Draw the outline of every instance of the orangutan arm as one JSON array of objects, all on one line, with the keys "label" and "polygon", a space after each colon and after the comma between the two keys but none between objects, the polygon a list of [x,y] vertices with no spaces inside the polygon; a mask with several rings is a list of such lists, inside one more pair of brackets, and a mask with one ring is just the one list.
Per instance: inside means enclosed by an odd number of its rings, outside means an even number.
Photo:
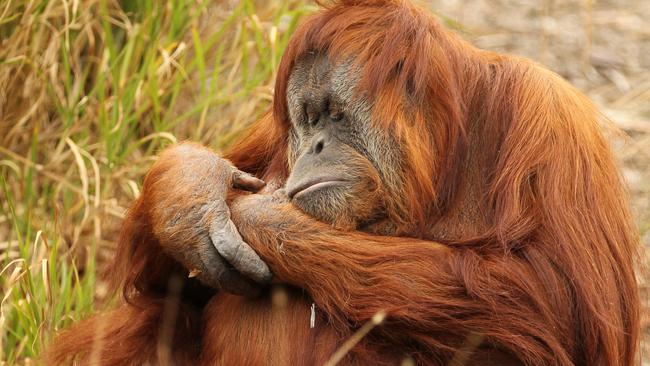
[{"label": "orangutan arm", "polygon": [[[183,143],[166,149],[160,156],[145,178],[142,194],[132,213],[144,217],[151,229],[153,237],[162,251],[184,266],[191,277],[195,276],[206,285],[238,294],[255,294],[258,284],[264,284],[272,278],[268,268],[241,238],[230,218],[230,214],[226,201],[228,196],[242,190],[256,191],[263,187],[264,182],[239,170],[210,150],[197,144]],[[151,256],[156,253],[144,253]]]},{"label": "orangutan arm", "polygon": [[[367,321],[380,311],[384,311],[388,316],[385,323],[386,337],[401,337],[398,342],[423,336],[436,338],[442,344],[451,339],[463,339],[469,334],[468,321],[491,322],[495,321],[494,308],[504,306],[500,311],[505,314],[534,311],[534,300],[525,292],[535,286],[534,274],[519,260],[496,256],[492,259],[485,258],[472,251],[453,248],[438,243],[410,238],[379,236],[353,231],[339,231],[304,214],[287,201],[270,195],[253,194],[239,197],[231,204],[232,219],[244,238],[270,267],[277,280],[306,289],[318,307],[327,314],[336,327],[355,327]],[[534,334],[536,330],[523,322],[504,325],[522,334]],[[483,300],[484,293],[500,293],[499,304]],[[479,288],[467,287],[473,281]],[[482,278],[474,278],[478,272]]]}]

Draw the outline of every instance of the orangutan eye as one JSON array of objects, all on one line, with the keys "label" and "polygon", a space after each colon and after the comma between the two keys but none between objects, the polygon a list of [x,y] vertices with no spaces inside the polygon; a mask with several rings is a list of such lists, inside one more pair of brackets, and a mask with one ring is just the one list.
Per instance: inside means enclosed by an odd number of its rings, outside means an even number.
[{"label": "orangutan eye", "polygon": [[343,116],[344,115],[340,112],[336,112],[334,113],[330,113],[330,119],[333,121],[338,121],[342,120]]},{"label": "orangutan eye", "polygon": [[328,107],[329,115],[330,120],[337,122],[342,120],[344,116],[342,111],[341,110],[338,106],[332,103],[330,103]]},{"label": "orangutan eye", "polygon": [[311,125],[309,126],[315,125],[318,121],[318,114],[314,112],[313,108],[311,108],[306,102],[303,106],[304,114],[306,118],[307,125]]}]

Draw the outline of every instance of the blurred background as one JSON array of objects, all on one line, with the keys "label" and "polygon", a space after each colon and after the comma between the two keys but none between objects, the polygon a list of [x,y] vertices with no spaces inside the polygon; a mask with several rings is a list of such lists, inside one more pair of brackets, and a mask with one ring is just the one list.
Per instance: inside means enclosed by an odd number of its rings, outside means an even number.
[{"label": "blurred background", "polygon": [[[197,140],[218,150],[235,139],[240,131],[269,107],[275,70],[288,39],[300,19],[317,9],[314,3],[301,0],[250,0],[228,1],[184,0],[0,0],[0,364],[32,364],[55,331],[86,315],[105,301],[106,291],[96,272],[111,256],[119,225],[130,202],[138,195],[142,177],[160,149],[180,140]],[[529,57],[557,72],[591,97],[625,134],[611,134],[611,140],[630,188],[631,201],[643,243],[650,247],[650,21],[650,0],[570,0],[564,1],[484,0],[462,1],[424,1],[448,26],[479,47]],[[642,278],[644,294],[647,286]]]}]

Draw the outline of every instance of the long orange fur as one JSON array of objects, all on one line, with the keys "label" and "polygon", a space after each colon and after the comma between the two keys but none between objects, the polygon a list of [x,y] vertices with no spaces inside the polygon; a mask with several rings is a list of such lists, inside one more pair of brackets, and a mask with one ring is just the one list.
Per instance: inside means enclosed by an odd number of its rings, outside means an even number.
[{"label": "long orange fur", "polygon": [[[211,363],[239,358],[253,364],[281,362],[322,363],[339,344],[378,311],[387,311],[387,321],[356,346],[346,363],[395,362],[408,353],[419,363],[444,365],[463,349],[463,341],[473,334],[484,336],[484,344],[501,350],[528,365],[634,365],[639,337],[639,298],[635,273],[639,247],[623,187],[610,150],[600,130],[602,117],[590,101],[558,76],[528,60],[479,50],[442,28],[430,14],[403,0],[340,0],[307,20],[293,35],[279,67],[273,111],[252,126],[248,133],[225,154],[236,166],[270,181],[284,182],[288,173],[286,136],[290,125],[286,101],[287,80],[296,61],[308,51],[325,51],[333,61],[354,58],[363,73],[359,88],[374,100],[373,119],[379,129],[397,136],[405,151],[405,185],[400,206],[399,237],[384,237],[358,232],[341,232],[307,217],[289,205],[281,205],[278,215],[259,217],[244,203],[231,209],[243,237],[271,267],[278,280],[306,290],[291,297],[283,316],[274,317],[272,307],[261,300],[241,300],[225,294],[214,294],[207,307],[181,311],[172,349],[177,364]],[[150,232],[151,219],[145,215],[151,203],[145,190],[127,218],[111,278],[116,287],[123,287],[129,301],[110,313],[100,314],[61,334],[49,354],[50,363],[62,362],[71,354],[90,354],[96,323],[106,318],[110,328],[102,336],[111,351],[100,353],[103,364],[160,362],[156,346],[164,281],[174,273],[184,274],[161,252]],[[311,300],[317,305],[325,326],[314,339],[302,336]],[[457,224],[469,193],[474,194],[478,220]],[[440,227],[454,229],[457,236],[438,236]]]}]

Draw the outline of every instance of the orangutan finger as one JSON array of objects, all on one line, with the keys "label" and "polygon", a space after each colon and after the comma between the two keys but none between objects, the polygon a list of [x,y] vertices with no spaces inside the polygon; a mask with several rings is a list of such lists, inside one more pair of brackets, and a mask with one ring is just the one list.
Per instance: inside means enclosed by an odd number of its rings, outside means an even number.
[{"label": "orangutan finger", "polygon": [[242,274],[256,282],[263,284],[269,283],[272,278],[272,274],[267,265],[251,247],[243,241],[236,227],[232,221],[228,220],[224,225],[218,222],[211,226],[210,231],[210,237],[215,247],[219,253],[225,260]]},{"label": "orangutan finger", "polygon": [[233,173],[233,187],[239,189],[256,192],[263,188],[266,184],[264,181],[248,173],[236,169]]},{"label": "orangutan finger", "polygon": [[196,277],[202,282],[207,285],[237,295],[253,297],[259,294],[261,290],[260,286],[240,273],[234,268],[217,252],[212,244],[210,239],[207,239],[205,245],[200,245],[194,253],[198,258],[192,261],[199,266],[190,270],[189,277]]}]

